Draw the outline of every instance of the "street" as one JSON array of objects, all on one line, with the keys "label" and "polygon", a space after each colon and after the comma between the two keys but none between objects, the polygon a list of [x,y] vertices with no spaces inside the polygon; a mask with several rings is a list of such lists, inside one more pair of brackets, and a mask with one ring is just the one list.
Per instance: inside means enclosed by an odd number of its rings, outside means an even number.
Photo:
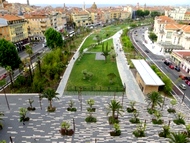
[{"label": "street", "polygon": [[[185,81],[180,79],[179,76],[180,74],[187,75],[189,75],[184,71],[182,70],[179,72],[174,69],[170,69],[165,63],[164,65],[164,59],[170,59],[169,55],[154,54],[151,50],[147,48],[145,42],[146,42],[144,33],[147,29],[147,27],[142,28],[143,27],[137,28],[136,28],[131,31],[130,36],[134,44],[135,48],[136,48],[141,52],[144,57],[146,57],[147,62],[149,62],[153,63],[164,73],[171,79],[174,85],[173,89],[173,93],[177,95],[182,100],[185,93],[184,103],[185,102],[190,108],[190,87],[187,85],[186,84],[187,89],[185,90],[180,89],[179,86],[181,83],[185,84]],[[152,48],[154,48],[153,46]]]}]

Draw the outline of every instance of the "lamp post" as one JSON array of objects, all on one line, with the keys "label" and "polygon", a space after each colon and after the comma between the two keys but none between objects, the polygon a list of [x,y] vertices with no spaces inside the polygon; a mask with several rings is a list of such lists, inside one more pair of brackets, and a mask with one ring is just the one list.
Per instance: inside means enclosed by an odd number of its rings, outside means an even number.
[{"label": "lamp post", "polygon": [[182,100],[182,104],[183,103],[186,95],[186,93],[184,92]]}]

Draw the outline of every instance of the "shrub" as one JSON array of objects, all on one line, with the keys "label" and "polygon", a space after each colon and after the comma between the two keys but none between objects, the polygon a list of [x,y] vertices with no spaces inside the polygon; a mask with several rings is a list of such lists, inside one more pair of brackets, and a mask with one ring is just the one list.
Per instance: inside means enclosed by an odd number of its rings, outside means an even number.
[{"label": "shrub", "polygon": [[92,116],[87,116],[89,117],[86,117],[85,121],[88,123],[92,123],[92,122],[96,123],[97,121],[97,119],[96,118]]}]

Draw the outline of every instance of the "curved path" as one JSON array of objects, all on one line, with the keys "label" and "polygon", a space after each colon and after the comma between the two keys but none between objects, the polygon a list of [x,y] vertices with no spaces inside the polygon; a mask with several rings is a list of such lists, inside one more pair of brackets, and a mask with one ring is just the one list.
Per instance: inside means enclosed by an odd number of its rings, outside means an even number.
[{"label": "curved path", "polygon": [[[122,48],[121,44],[119,40],[120,37],[122,33],[122,30],[120,30],[113,36],[109,38],[108,39],[113,38],[113,42],[115,50],[118,55],[116,58],[117,65],[120,76],[121,79],[123,84],[126,88],[125,92],[127,96],[128,99],[136,101],[136,102],[145,103],[145,98],[138,85],[136,82],[134,77],[132,73],[127,64],[127,60],[126,59],[123,51],[119,51],[120,48]],[[73,61],[73,58],[70,61],[66,70],[58,87],[56,92],[59,93],[59,97],[63,96],[66,85],[70,75],[71,71],[76,60],[74,60]],[[73,57],[75,58],[76,59],[79,57],[79,50],[88,36],[90,36],[92,33],[86,37],[80,45]],[[105,38],[102,42],[106,40]]]}]

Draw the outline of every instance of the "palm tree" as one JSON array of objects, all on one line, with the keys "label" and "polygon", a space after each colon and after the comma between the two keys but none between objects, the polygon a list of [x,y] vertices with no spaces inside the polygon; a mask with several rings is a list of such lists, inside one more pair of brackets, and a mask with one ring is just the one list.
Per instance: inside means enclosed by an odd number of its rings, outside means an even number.
[{"label": "palm tree", "polygon": [[178,132],[179,133],[171,133],[171,134],[168,138],[171,140],[168,142],[173,143],[190,143],[190,140],[188,139],[186,134]]},{"label": "palm tree", "polygon": [[122,107],[122,106],[118,100],[117,102],[114,98],[114,100],[110,100],[112,101],[108,104],[108,109],[107,116],[111,111],[112,113],[112,117],[115,118],[116,116],[115,117],[115,112],[116,112],[121,115],[121,112],[123,112]]},{"label": "palm tree", "polygon": [[47,88],[42,94],[41,98],[47,98],[49,102],[49,110],[53,110],[52,103],[53,98],[59,99],[59,98],[55,96],[59,94],[57,93],[56,93],[54,89],[50,88]]},{"label": "palm tree", "polygon": [[102,45],[102,52],[101,56],[102,54],[105,58],[106,63],[107,62],[107,58],[109,54],[108,44],[107,42],[106,49],[104,49],[104,42]]},{"label": "palm tree", "polygon": [[151,103],[151,109],[153,109],[158,105],[161,107],[163,101],[162,97],[159,93],[154,91],[155,92],[148,93],[146,100],[148,103],[148,107]]},{"label": "palm tree", "polygon": [[11,66],[7,66],[6,69],[7,72],[9,76],[11,83],[11,87],[13,87],[13,83],[12,74],[12,70]]},{"label": "palm tree", "polygon": [[29,56],[30,61],[30,65],[32,65],[31,57],[33,53],[33,52],[32,48],[28,45],[26,45],[26,52]]},{"label": "palm tree", "polygon": [[37,60],[39,71],[40,73],[40,77],[42,75],[41,68],[41,64],[40,57],[38,57]]},{"label": "palm tree", "polygon": [[26,117],[27,111],[27,109],[23,107],[22,106],[19,110],[20,118],[20,122],[23,122],[23,125],[25,125],[24,122],[29,120],[29,117]]}]

